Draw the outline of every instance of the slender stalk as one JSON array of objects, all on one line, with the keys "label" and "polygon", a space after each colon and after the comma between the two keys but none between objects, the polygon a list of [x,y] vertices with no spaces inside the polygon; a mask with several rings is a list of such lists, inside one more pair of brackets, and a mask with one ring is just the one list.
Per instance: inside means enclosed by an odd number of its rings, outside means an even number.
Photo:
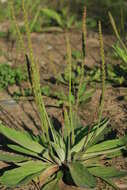
[{"label": "slender stalk", "polygon": [[83,58],[85,58],[86,54],[86,44],[87,30],[86,21],[87,11],[85,6],[83,14],[82,28],[82,46]]},{"label": "slender stalk", "polygon": [[[55,136],[52,127],[51,122],[48,116],[44,103],[43,98],[41,94],[40,77],[39,69],[35,59],[34,56],[32,45],[31,36],[30,28],[29,26],[27,13],[25,9],[24,0],[22,0],[22,9],[23,9],[25,25],[27,38],[28,42],[29,55],[30,59],[31,79],[32,79],[32,88],[35,100],[38,110],[42,126],[42,135],[43,139],[49,143],[51,149],[51,146],[49,134],[49,127],[50,127],[53,138],[56,143],[56,141]],[[45,136],[46,134],[46,138]]]},{"label": "slender stalk", "polygon": [[103,42],[102,29],[100,20],[98,24],[99,28],[99,36],[100,48],[101,62],[102,60],[101,68],[102,74],[101,75],[102,87],[101,91],[102,91],[101,95],[101,99],[99,113],[99,122],[101,121],[104,105],[104,101],[105,87],[106,74],[105,71],[105,63],[104,50],[104,46]]},{"label": "slender stalk", "polygon": [[117,29],[115,21],[111,13],[109,11],[108,15],[109,14],[110,21],[111,23],[116,36],[119,41],[121,45],[127,54],[127,49],[122,39],[121,38]]},{"label": "slender stalk", "polygon": [[49,139],[48,126],[46,111],[44,104],[43,99],[41,95],[40,80],[40,76],[38,67],[35,61],[34,55],[33,52],[31,37],[29,24],[28,22],[28,18],[27,13],[25,9],[24,0],[22,0],[22,7],[24,16],[24,20],[25,24],[26,32],[28,43],[29,54],[31,71],[32,85],[32,89],[34,94],[35,100],[38,110],[42,126],[42,131],[43,137],[46,141],[45,135],[46,133],[47,140],[50,141]]},{"label": "slender stalk", "polygon": [[[102,30],[101,23],[100,20],[98,24],[99,30],[99,36],[100,48],[101,62],[102,62],[101,65],[101,83],[102,81],[101,93],[100,104],[99,108],[98,121],[98,127],[99,125],[99,124],[102,118],[103,110],[104,106],[104,102],[105,86],[106,75],[105,70],[105,64],[104,49],[103,39]],[[93,134],[91,138],[91,142],[93,142],[96,137],[97,131],[98,133],[99,127]],[[85,144],[84,150],[87,145],[88,141],[86,141]]]},{"label": "slender stalk", "polygon": [[82,86],[84,75],[84,66],[85,62],[86,50],[86,38],[87,34],[86,21],[86,6],[84,9],[82,23],[82,60],[81,71],[81,75],[80,79],[77,93],[76,106],[76,110],[78,111],[79,100],[80,96],[79,98],[80,92],[80,90]]},{"label": "slender stalk", "polygon": [[72,80],[71,82],[72,78],[72,55],[70,43],[68,35],[66,33],[66,37],[67,51],[67,60],[69,72],[69,110],[70,120],[70,124],[72,135],[72,140],[71,138],[72,142],[73,145],[74,141],[74,134],[73,121],[72,116],[73,118],[72,113],[72,104],[71,100],[72,94]]},{"label": "slender stalk", "polygon": [[15,14],[14,7],[12,2],[10,2],[10,8],[12,19],[12,20],[14,23],[19,40],[20,44],[20,45],[24,53],[25,56],[26,52],[26,51],[24,43],[23,37],[21,33],[16,19]]}]

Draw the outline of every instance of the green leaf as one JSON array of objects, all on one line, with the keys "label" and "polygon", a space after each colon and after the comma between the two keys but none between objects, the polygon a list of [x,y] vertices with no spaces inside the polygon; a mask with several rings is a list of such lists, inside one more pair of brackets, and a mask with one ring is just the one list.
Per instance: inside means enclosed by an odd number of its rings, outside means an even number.
[{"label": "green leaf", "polygon": [[110,155],[114,153],[119,153],[119,151],[125,149],[125,146],[121,146],[121,147],[110,149],[98,152],[94,152],[90,153],[82,152],[80,155],[80,160],[85,160],[93,158],[101,155],[106,155],[104,156],[108,158],[108,155]]},{"label": "green leaf", "polygon": [[2,161],[10,163],[13,162],[11,163],[16,163],[25,161],[29,159],[30,158],[19,155],[11,154],[7,152],[2,153],[4,152],[0,152],[0,161]]},{"label": "green leaf", "polygon": [[52,146],[57,154],[61,161],[62,162],[64,162],[65,158],[65,153],[63,149],[58,145],[54,143],[51,143]]},{"label": "green leaf", "polygon": [[60,14],[59,14],[55,11],[51,9],[47,8],[44,8],[41,10],[44,15],[50,19],[54,20],[58,25],[62,27],[63,26],[63,22]]},{"label": "green leaf", "polygon": [[123,150],[121,149],[119,150],[118,151],[107,154],[106,157],[110,159],[114,157],[124,156],[123,155]]},{"label": "green leaf", "polygon": [[5,136],[9,139],[25,148],[26,148],[32,151],[37,153],[41,153],[44,149],[39,143],[33,140],[31,139],[33,138],[30,138],[29,134],[28,134],[25,132],[18,131],[14,129],[7,127],[6,127],[2,124],[0,124],[0,133]]},{"label": "green leaf", "polygon": [[107,178],[111,178],[118,177],[118,178],[123,177],[127,175],[127,171],[120,171],[117,169],[113,167],[90,167],[92,168],[88,168],[88,171],[93,175],[101,178],[101,177],[109,179]]},{"label": "green leaf", "polygon": [[37,172],[37,173],[32,174],[26,177],[21,181],[20,182],[19,184],[18,182],[18,186],[27,185],[31,180],[35,179],[40,176],[41,172]]},{"label": "green leaf", "polygon": [[69,166],[69,168],[72,178],[77,186],[82,187],[89,187],[93,188],[96,187],[96,178],[92,175],[91,174],[86,167],[82,164],[78,162],[74,162],[76,163],[71,163]]},{"label": "green leaf", "polygon": [[94,145],[90,147],[86,150],[86,153],[98,152],[107,150],[117,148],[123,146],[127,144],[127,136],[124,137],[119,139],[112,140],[108,140],[98,144]]},{"label": "green leaf", "polygon": [[109,119],[104,119],[102,122],[94,126],[92,132],[89,133],[87,143],[88,141],[87,146],[87,148],[95,144],[101,140],[103,140],[101,139],[105,136],[103,135],[106,134],[109,130],[106,128],[109,122]]},{"label": "green leaf", "polygon": [[72,147],[71,152],[71,153],[76,152],[78,152],[82,149],[85,142],[85,139],[87,138],[83,137],[79,142]]},{"label": "green leaf", "polygon": [[127,55],[126,51],[122,48],[121,48],[119,44],[114,45],[112,46],[114,50],[116,56],[126,63],[127,63]]},{"label": "green leaf", "polygon": [[28,155],[32,156],[39,157],[38,154],[32,151],[17,145],[10,144],[6,145],[11,149],[17,152]]},{"label": "green leaf", "polygon": [[[93,136],[96,130],[98,129],[97,133],[96,134],[96,135],[100,135],[104,130],[109,122],[110,121],[106,119],[104,120],[99,124],[94,125],[89,133],[88,135],[88,133],[89,129],[89,127],[88,125],[85,129],[85,127],[81,129],[79,134],[78,134],[76,138],[76,142],[74,146],[72,147],[71,152],[79,152],[83,147],[85,140],[86,142],[86,137],[87,139],[87,144],[88,143],[89,143]],[[87,134],[88,136],[88,139],[87,136]]]},{"label": "green leaf", "polygon": [[18,185],[22,180],[25,180],[25,178],[31,175],[39,173],[43,171],[48,167],[49,167],[49,164],[43,163],[45,162],[37,161],[30,161],[32,162],[23,163],[25,164],[20,167],[6,171],[4,173],[0,178],[0,183],[9,187],[13,187]]}]

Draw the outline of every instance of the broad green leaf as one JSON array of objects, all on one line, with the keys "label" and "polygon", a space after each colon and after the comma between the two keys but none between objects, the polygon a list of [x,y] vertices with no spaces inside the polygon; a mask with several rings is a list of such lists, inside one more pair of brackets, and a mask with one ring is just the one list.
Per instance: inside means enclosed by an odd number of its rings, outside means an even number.
[{"label": "broad green leaf", "polygon": [[2,161],[10,163],[12,162],[13,163],[24,162],[22,161],[30,160],[28,159],[30,158],[19,155],[11,154],[7,152],[0,152],[0,161]]},{"label": "broad green leaf", "polygon": [[65,153],[63,149],[58,145],[54,143],[51,143],[52,146],[57,154],[61,161],[62,162],[64,162],[65,158]]},{"label": "broad green leaf", "polygon": [[[28,160],[28,161],[17,163],[18,166],[24,166],[29,164],[30,163],[34,162],[34,160]],[[37,159],[35,162],[38,161]],[[41,162],[41,161],[40,160],[40,162]]]},{"label": "broad green leaf", "polygon": [[87,143],[88,141],[87,146],[87,148],[95,144],[101,140],[103,138],[104,134],[108,132],[108,129],[106,128],[109,122],[109,120],[108,119],[104,119],[102,122],[96,125],[95,126],[93,131],[89,133]]},{"label": "broad green leaf", "polygon": [[100,151],[96,152],[90,152],[92,153],[81,152],[80,155],[80,160],[86,160],[91,158],[91,159],[100,155],[106,155],[104,156],[108,158],[108,155],[110,155],[114,153],[119,153],[119,151],[125,149],[125,146],[121,146],[121,147],[110,149],[102,151],[98,152]]},{"label": "broad green leaf", "polygon": [[111,149],[116,148],[118,148],[127,144],[127,136],[124,137],[119,139],[112,140],[108,140],[98,144],[94,145],[90,147],[86,150],[86,153],[97,152],[98,152]]},{"label": "broad green leaf", "polygon": [[50,152],[51,151],[47,150],[43,152],[42,157],[42,158],[46,159],[51,162],[53,162],[53,161],[50,156]]},{"label": "broad green leaf", "polygon": [[56,154],[55,152],[55,155],[53,151],[50,151],[49,153],[52,160],[59,165],[61,165],[61,160],[60,159]]},{"label": "broad green leaf", "polygon": [[76,163],[71,163],[69,166],[69,168],[72,178],[77,186],[82,187],[89,187],[93,188],[96,187],[96,178],[92,175],[91,174],[86,167],[82,164],[78,162],[74,162]]},{"label": "broad green leaf", "polygon": [[56,144],[61,148],[64,150],[65,150],[65,145],[64,141],[62,137],[61,131],[57,131],[54,127],[52,122],[50,122],[52,126],[52,133],[53,139],[55,143]]},{"label": "broad green leaf", "polygon": [[56,135],[57,139],[56,143],[65,151],[65,144],[63,139],[62,134],[56,131]]},{"label": "broad green leaf", "polygon": [[63,22],[60,14],[59,14],[55,11],[52,9],[46,8],[44,8],[41,10],[44,15],[50,19],[54,20],[58,25],[62,27],[63,26]]},{"label": "broad green leaf", "polygon": [[32,151],[17,145],[10,144],[6,145],[11,149],[17,152],[28,155],[32,156],[39,157],[38,154]]},{"label": "broad green leaf", "polygon": [[0,183],[2,184],[10,187],[17,186],[21,181],[25,180],[25,178],[31,175],[36,174],[43,171],[48,167],[49,167],[49,164],[43,163],[45,162],[37,161],[30,161],[32,162],[25,163],[20,167],[6,171],[3,174],[0,178]]},{"label": "broad green leaf", "polygon": [[92,168],[88,168],[88,171],[93,175],[99,177],[108,178],[106,179],[111,178],[118,177],[119,178],[127,175],[127,171],[120,171],[117,169],[113,167],[90,167]]},{"label": "broad green leaf", "polygon": [[84,127],[81,125],[76,129],[74,130],[75,134],[75,146],[79,141],[80,143],[80,140],[88,134],[88,131],[90,126],[88,125]]},{"label": "broad green leaf", "polygon": [[76,144],[72,147],[71,152],[71,153],[76,152],[78,152],[83,148],[85,141],[86,138],[85,137],[83,138]]},{"label": "broad green leaf", "polygon": [[123,155],[123,150],[119,149],[121,150],[119,150],[115,152],[110,153],[107,155],[105,156],[110,159],[114,157],[118,157]]},{"label": "broad green leaf", "polygon": [[25,148],[37,153],[41,153],[44,149],[39,143],[35,141],[30,138],[29,134],[28,134],[25,132],[18,131],[14,129],[7,127],[6,127],[2,124],[0,124],[0,133],[5,136],[10,140],[11,140],[16,143],[20,145]]},{"label": "broad green leaf", "polygon": [[20,182],[19,184],[18,182],[18,186],[27,185],[30,181],[35,179],[40,176],[41,172],[37,172],[37,173],[32,174],[26,177],[21,181]]},{"label": "broad green leaf", "polygon": [[[76,143],[72,148],[71,152],[78,152],[83,148],[84,144],[85,140],[86,142],[86,137],[87,139],[87,144],[93,136],[96,130],[98,129],[96,136],[97,135],[98,135],[102,133],[106,127],[109,122],[110,121],[106,119],[104,120],[99,124],[94,125],[89,133],[89,135],[88,133],[89,129],[89,126],[82,128],[80,133],[77,135],[76,139]],[[87,135],[89,136],[87,138],[87,136]]]}]

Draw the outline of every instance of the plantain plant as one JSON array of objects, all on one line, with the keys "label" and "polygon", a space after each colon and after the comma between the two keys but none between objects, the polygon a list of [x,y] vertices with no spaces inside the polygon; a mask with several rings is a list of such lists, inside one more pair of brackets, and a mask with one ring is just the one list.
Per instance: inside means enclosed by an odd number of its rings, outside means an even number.
[{"label": "plantain plant", "polygon": [[69,11],[67,7],[64,7],[60,10],[59,11],[47,8],[45,8],[41,9],[42,14],[46,21],[45,25],[51,25],[49,26],[53,25],[58,26],[62,29],[65,30],[63,29],[68,29],[73,28],[71,27],[75,24],[76,20],[75,22],[76,19],[74,13],[73,15],[69,15],[69,16],[68,18]]},{"label": "plantain plant", "polygon": [[[115,21],[111,13],[109,11],[109,16],[112,27],[117,38],[118,42],[112,46],[113,50],[113,54],[115,58],[119,59],[121,62],[120,64],[114,65],[108,64],[107,67],[107,81],[111,83],[115,86],[126,86],[127,84],[127,48],[126,43],[122,39],[117,28]],[[97,67],[94,68],[94,69],[89,72],[88,71],[88,75],[90,76],[91,81],[100,82],[100,80],[101,70]]]},{"label": "plantain plant", "polygon": [[125,43],[120,36],[120,35],[117,29],[114,18],[113,17],[109,11],[109,16],[112,27],[117,38],[118,42],[117,44],[113,46],[115,56],[120,59],[122,63],[118,66],[117,71],[120,71],[115,74],[118,76],[118,77],[120,81],[120,84],[125,85],[127,84],[126,81],[127,77],[126,79],[127,71],[127,47]]},{"label": "plantain plant", "polygon": [[105,134],[109,132],[107,127],[109,123],[109,119],[101,119],[104,105],[105,77],[105,68],[102,36],[101,27],[101,23],[99,23],[99,29],[101,50],[102,62],[102,91],[101,102],[99,112],[99,118],[96,124],[84,127],[73,113],[73,109],[71,101],[71,58],[71,53],[68,45],[68,60],[70,72],[69,79],[69,109],[64,108],[64,124],[61,129],[57,130],[53,124],[47,113],[41,93],[39,72],[37,64],[33,55],[32,44],[30,34],[30,30],[28,24],[27,13],[24,6],[24,0],[22,0],[22,4],[27,38],[29,49],[29,53],[26,57],[29,77],[41,123],[41,129],[37,136],[32,133],[24,132],[10,128],[1,123],[0,124],[0,134],[7,138],[4,144],[1,144],[2,148],[6,148],[5,151],[0,151],[0,160],[10,165],[1,169],[0,172],[0,183],[5,186],[12,188],[27,184],[32,181],[37,185],[39,184],[39,189],[46,190],[56,190],[60,189],[59,185],[62,179],[66,184],[82,187],[95,188],[97,185],[97,178],[101,179],[112,186],[115,190],[118,187],[113,183],[112,178],[117,177],[122,177],[126,175],[127,171],[121,171],[112,166],[106,166],[104,163],[114,157],[121,155],[125,150],[126,152],[127,136],[117,139],[109,140],[105,140]]}]

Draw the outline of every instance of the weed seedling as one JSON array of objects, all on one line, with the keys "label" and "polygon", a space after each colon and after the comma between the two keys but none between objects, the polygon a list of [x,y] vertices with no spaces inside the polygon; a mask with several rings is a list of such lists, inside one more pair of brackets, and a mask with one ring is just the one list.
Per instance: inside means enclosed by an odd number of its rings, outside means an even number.
[{"label": "weed seedling", "polygon": [[19,84],[23,81],[27,79],[27,75],[25,75],[23,71],[22,72],[21,68],[13,68],[7,64],[0,64],[0,90],[7,88],[9,85],[18,84]]}]

